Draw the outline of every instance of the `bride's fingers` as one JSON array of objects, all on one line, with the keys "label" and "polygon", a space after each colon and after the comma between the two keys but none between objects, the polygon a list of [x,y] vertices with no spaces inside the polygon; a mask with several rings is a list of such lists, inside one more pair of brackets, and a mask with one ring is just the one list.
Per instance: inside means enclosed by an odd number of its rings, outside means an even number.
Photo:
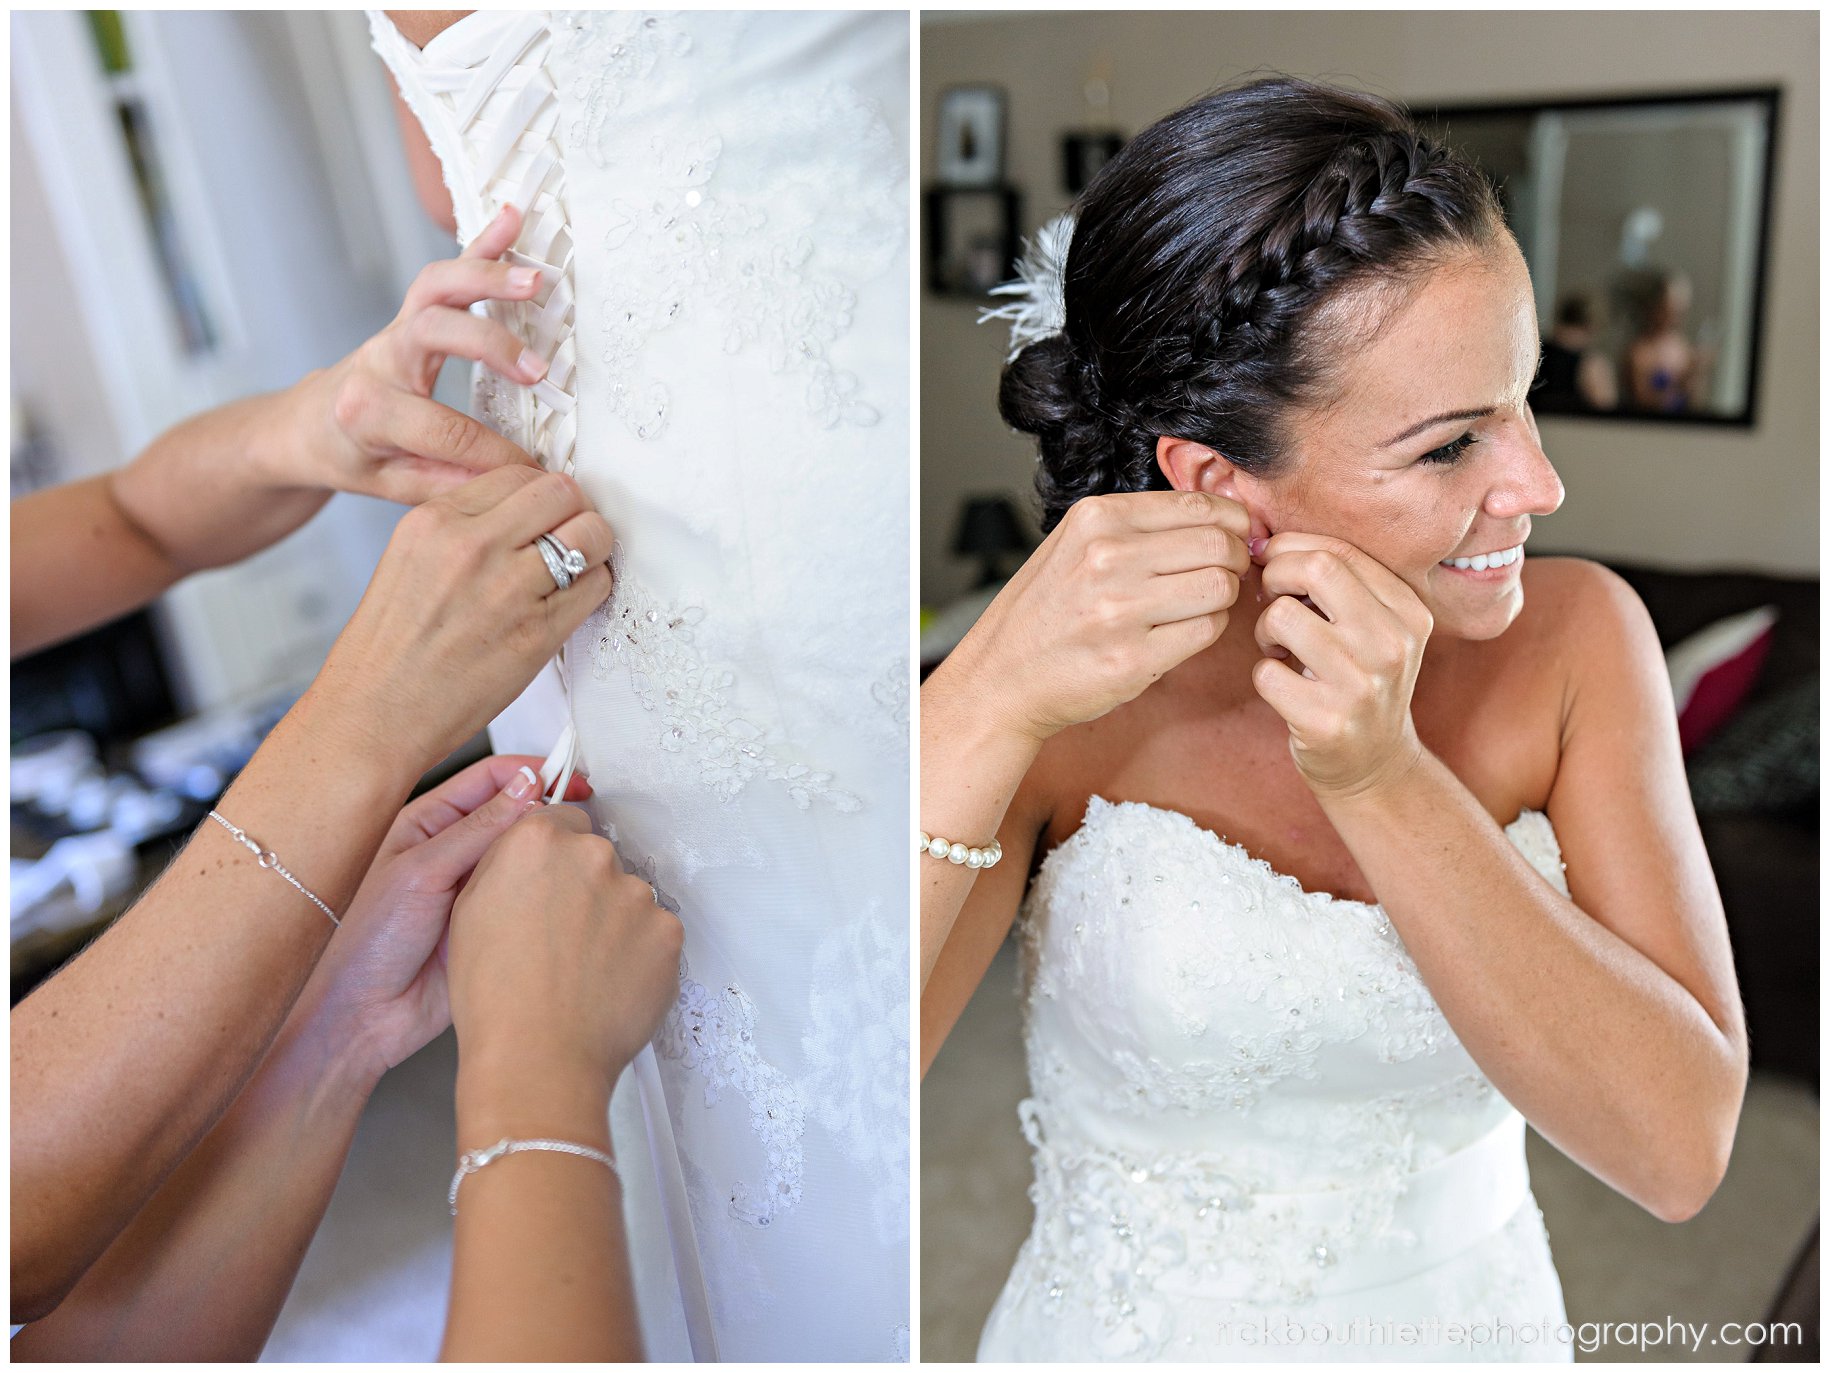
[{"label": "bride's fingers", "polygon": [[1306,670],[1299,672],[1286,662],[1262,657],[1252,666],[1251,679],[1255,690],[1285,721],[1294,724],[1296,718],[1314,698],[1306,694],[1315,689],[1312,677]]},{"label": "bride's fingers", "polygon": [[1288,531],[1270,537],[1262,552],[1267,590],[1294,593],[1291,587],[1276,580],[1294,569],[1303,572],[1307,581],[1294,589],[1309,593],[1332,618],[1339,619],[1327,597],[1346,595],[1364,604],[1375,600],[1401,616],[1418,602],[1414,591],[1394,573],[1356,546],[1333,537]]},{"label": "bride's fingers", "polygon": [[404,371],[417,383],[429,384],[436,376],[437,367],[448,356],[460,357],[484,364],[507,379],[531,386],[548,372],[548,364],[500,322],[445,305],[433,305],[420,310],[398,336]]},{"label": "bride's fingers", "polygon": [[1242,576],[1250,562],[1249,550],[1244,539],[1218,524],[1201,524],[1154,532],[1142,537],[1139,544],[1149,570],[1159,574],[1174,574],[1208,568],[1223,568]]},{"label": "bride's fingers", "polygon": [[1229,612],[1219,611],[1151,627],[1144,636],[1146,661],[1153,680],[1217,641],[1226,628]]},{"label": "bride's fingers", "polygon": [[1386,614],[1386,606],[1361,578],[1359,567],[1338,555],[1333,549],[1313,548],[1280,551],[1267,557],[1260,580],[1267,602],[1278,595],[1307,596],[1318,612],[1334,623],[1363,624],[1376,622]]},{"label": "bride's fingers", "polygon": [[1166,624],[1229,609],[1238,599],[1239,577],[1226,567],[1204,566],[1196,569],[1154,577],[1147,584],[1146,593],[1149,597],[1149,617],[1152,624]]},{"label": "bride's fingers", "polygon": [[1261,652],[1269,655],[1274,647],[1281,647],[1304,663],[1331,674],[1352,670],[1353,662],[1343,642],[1340,630],[1290,595],[1281,595],[1273,599],[1258,616],[1254,624],[1254,636]]}]

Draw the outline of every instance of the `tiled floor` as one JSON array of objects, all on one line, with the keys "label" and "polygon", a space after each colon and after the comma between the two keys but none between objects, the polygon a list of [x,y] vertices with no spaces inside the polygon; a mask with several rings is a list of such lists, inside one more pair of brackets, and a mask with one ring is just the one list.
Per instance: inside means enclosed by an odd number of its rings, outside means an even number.
[{"label": "tiled floor", "polygon": [[[1571,1322],[1758,1321],[1817,1215],[1819,1154],[1817,1098],[1788,1079],[1758,1077],[1751,1083],[1729,1173],[1703,1213],[1679,1227],[1659,1221],[1594,1178],[1531,1131],[1526,1136],[1533,1189],[1546,1220]],[[1015,1106],[1025,1090],[1011,945],[1005,947],[926,1079],[922,1097],[921,1352],[924,1361],[971,1360],[980,1329],[1030,1223],[1028,1150],[1018,1133]],[[1585,1358],[1626,1360],[1745,1359],[1747,1350],[1717,1347],[1704,1353],[1613,1347]]]}]

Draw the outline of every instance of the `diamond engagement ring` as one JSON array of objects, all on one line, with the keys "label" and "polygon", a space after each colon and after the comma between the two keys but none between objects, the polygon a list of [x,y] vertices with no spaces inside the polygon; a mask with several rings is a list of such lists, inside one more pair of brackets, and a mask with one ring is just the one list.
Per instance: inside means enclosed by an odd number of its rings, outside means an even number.
[{"label": "diamond engagement ring", "polygon": [[583,574],[588,566],[585,557],[581,552],[569,548],[549,532],[538,536],[534,543],[559,591],[567,590],[575,578]]}]

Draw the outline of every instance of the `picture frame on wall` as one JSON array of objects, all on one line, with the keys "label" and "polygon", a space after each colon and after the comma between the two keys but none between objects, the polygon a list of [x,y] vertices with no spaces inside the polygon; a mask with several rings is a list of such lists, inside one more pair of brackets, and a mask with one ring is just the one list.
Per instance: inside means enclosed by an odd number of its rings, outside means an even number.
[{"label": "picture frame on wall", "polygon": [[1004,89],[989,85],[954,86],[943,92],[939,103],[936,151],[938,180],[944,185],[956,187],[982,187],[1000,184],[1004,175],[1006,100]]},{"label": "picture frame on wall", "polygon": [[935,295],[985,299],[992,288],[1015,277],[1020,247],[1021,192],[1005,183],[992,186],[935,186],[926,191],[926,232],[929,288]]}]

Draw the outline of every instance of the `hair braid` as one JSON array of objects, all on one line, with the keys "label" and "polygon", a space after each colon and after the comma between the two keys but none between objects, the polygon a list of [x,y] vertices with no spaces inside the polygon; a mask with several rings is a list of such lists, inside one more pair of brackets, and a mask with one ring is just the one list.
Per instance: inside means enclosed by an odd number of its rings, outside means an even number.
[{"label": "hair braid", "polygon": [[1291,79],[1274,79],[1208,95],[1143,131],[1102,171],[1082,196],[1064,275],[1065,326],[1060,334],[1025,348],[1006,369],[999,392],[1005,421],[1039,439],[1038,487],[1046,530],[1083,496],[1167,486],[1156,462],[1156,437],[1167,434],[1204,442],[1248,470],[1267,471],[1283,454],[1282,415],[1292,404],[1314,395],[1331,375],[1327,306],[1363,286],[1407,281],[1456,248],[1482,242],[1503,224],[1492,190],[1474,166],[1417,131],[1396,107],[1375,97]]}]

